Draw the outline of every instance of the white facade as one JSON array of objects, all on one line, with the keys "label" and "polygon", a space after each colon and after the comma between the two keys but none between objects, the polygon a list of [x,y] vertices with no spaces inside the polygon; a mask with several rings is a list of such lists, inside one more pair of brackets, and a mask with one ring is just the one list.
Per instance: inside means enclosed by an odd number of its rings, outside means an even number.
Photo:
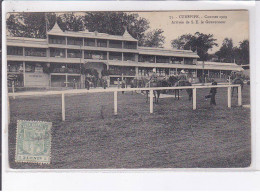
[{"label": "white facade", "polygon": [[47,39],[40,39],[16,37],[7,37],[8,55],[7,54],[8,68],[8,76],[17,80],[16,87],[60,87],[69,86],[73,83],[77,83],[79,87],[84,87],[86,76],[86,69],[95,69],[101,78],[103,71],[109,70],[109,76],[111,80],[116,79],[122,76],[130,78],[138,76],[148,76],[152,69],[156,68],[157,73],[162,76],[175,74],[184,69],[184,70],[193,72],[194,76],[198,76],[203,71],[209,74],[212,72],[218,72],[220,77],[232,71],[242,71],[241,67],[235,64],[231,63],[198,62],[198,54],[189,50],[179,50],[158,48],[142,47],[138,47],[138,41],[131,36],[127,31],[121,36],[111,35],[103,33],[83,31],[79,32],[62,31],[56,23],[52,30],[48,32]]}]

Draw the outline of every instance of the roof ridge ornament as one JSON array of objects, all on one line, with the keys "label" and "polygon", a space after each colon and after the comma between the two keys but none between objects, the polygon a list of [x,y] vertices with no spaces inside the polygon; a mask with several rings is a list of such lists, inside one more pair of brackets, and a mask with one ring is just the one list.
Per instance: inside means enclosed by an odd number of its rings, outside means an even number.
[{"label": "roof ridge ornament", "polygon": [[53,27],[50,31],[47,32],[49,33],[64,33],[59,26],[57,22],[56,21]]},{"label": "roof ridge ornament", "polygon": [[125,30],[123,36],[124,37],[133,38],[131,34],[128,32],[127,27],[128,26],[123,26],[123,27]]}]

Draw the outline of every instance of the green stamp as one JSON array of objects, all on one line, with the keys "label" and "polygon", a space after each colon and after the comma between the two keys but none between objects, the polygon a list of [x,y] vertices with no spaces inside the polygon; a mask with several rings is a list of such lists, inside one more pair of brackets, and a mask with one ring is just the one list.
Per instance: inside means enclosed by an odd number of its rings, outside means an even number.
[{"label": "green stamp", "polygon": [[50,164],[51,144],[51,131],[52,123],[50,122],[44,122],[30,121],[18,120],[17,123],[17,131],[16,146],[16,150],[15,161],[18,162],[37,163],[41,163]]}]

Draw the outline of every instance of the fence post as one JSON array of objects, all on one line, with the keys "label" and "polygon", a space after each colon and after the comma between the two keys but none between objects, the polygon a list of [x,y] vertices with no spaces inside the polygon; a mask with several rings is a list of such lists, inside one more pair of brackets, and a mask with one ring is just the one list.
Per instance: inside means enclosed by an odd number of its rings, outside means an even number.
[{"label": "fence post", "polygon": [[153,113],[153,90],[150,90],[150,113]]},{"label": "fence post", "polygon": [[114,115],[117,115],[117,91],[114,91]]},{"label": "fence post", "polygon": [[66,94],[62,93],[62,121],[65,121],[65,95]]},{"label": "fence post", "polygon": [[228,87],[228,108],[231,108],[231,87]]},{"label": "fence post", "polygon": [[193,110],[196,110],[196,88],[193,88]]},{"label": "fence post", "polygon": [[238,86],[238,106],[242,106],[242,90],[241,86]]}]

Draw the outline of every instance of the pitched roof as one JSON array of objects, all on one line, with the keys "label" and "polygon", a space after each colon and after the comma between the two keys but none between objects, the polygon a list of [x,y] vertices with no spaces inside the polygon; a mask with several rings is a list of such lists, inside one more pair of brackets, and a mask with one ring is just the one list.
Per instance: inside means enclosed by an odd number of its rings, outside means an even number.
[{"label": "pitched roof", "polygon": [[46,33],[50,33],[48,34],[52,33],[63,33],[63,32],[57,23],[56,21],[55,24],[51,30]]},{"label": "pitched roof", "polygon": [[125,37],[126,39],[130,39],[137,40],[135,39],[131,36],[127,30],[126,28],[125,31],[123,35],[123,37]]},{"label": "pitched roof", "polygon": [[185,57],[195,58],[199,58],[199,57],[196,52],[194,52],[190,50],[179,50],[173,49],[161,48],[145,47],[141,47],[139,46],[138,48],[139,54],[154,55],[168,56]]},{"label": "pitched roof", "polygon": [[72,31],[67,31],[63,32],[60,28],[56,22],[54,26],[49,32],[46,33],[53,35],[64,36],[78,37],[95,38],[103,39],[120,40],[131,41],[135,41],[137,42],[138,40],[132,37],[126,29],[124,33],[123,35],[112,35],[105,33],[100,33],[96,31],[94,32],[90,32],[86,29],[85,31],[80,31],[76,32]]}]

